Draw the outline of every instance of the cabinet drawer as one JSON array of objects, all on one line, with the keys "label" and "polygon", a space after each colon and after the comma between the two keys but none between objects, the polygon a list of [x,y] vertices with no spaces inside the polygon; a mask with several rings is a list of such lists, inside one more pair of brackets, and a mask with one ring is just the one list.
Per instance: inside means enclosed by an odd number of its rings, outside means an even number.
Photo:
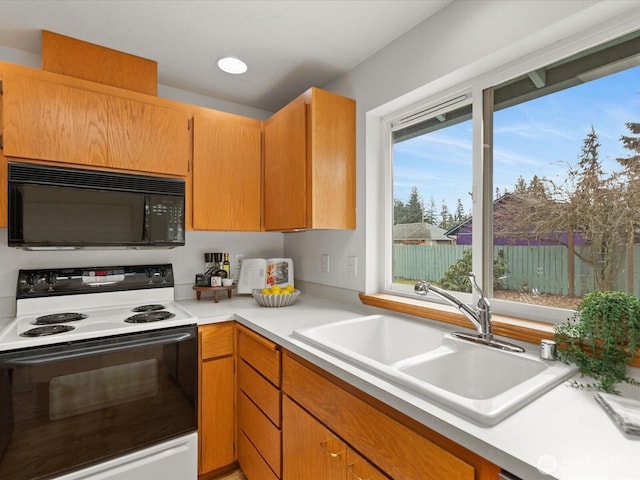
[{"label": "cabinet drawer", "polygon": [[225,322],[225,323],[205,325],[199,328],[201,357],[203,360],[217,357],[233,355],[233,322]]},{"label": "cabinet drawer", "polygon": [[242,470],[248,480],[278,480],[279,476],[276,476],[243,432],[240,431],[238,445],[238,460]]},{"label": "cabinet drawer", "polygon": [[240,390],[246,394],[271,421],[278,426],[281,426],[281,392],[257,372],[249,365],[244,360],[238,361],[238,383]]},{"label": "cabinet drawer", "polygon": [[275,386],[279,387],[281,378],[280,369],[281,352],[276,344],[246,329],[247,328],[239,328],[238,342],[239,356],[260,373]]},{"label": "cabinet drawer", "polygon": [[251,401],[245,394],[241,393],[238,396],[239,428],[249,439],[274,472],[279,476],[281,472],[281,431],[274,425],[269,420]]}]

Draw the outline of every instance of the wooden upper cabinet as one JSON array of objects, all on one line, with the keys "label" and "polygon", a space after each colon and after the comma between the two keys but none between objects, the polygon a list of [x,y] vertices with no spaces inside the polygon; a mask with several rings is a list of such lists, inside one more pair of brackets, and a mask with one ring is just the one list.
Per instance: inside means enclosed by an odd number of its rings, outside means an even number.
[{"label": "wooden upper cabinet", "polygon": [[110,166],[123,169],[184,176],[188,175],[191,150],[190,116],[187,112],[148,103],[110,96],[108,101],[109,123],[109,133],[108,138]]},{"label": "wooden upper cabinet", "polygon": [[189,112],[125,98],[39,78],[35,75],[22,75],[11,73],[3,73],[3,124],[4,156],[59,162],[95,167],[105,167],[153,173],[170,174],[184,176],[188,175],[191,152],[191,137]]},{"label": "wooden upper cabinet", "polygon": [[355,154],[355,101],[314,87],[306,92],[272,116],[265,124],[264,167],[264,222],[265,230],[283,231],[301,229],[354,229],[356,225]]},{"label": "wooden upper cabinet", "polygon": [[8,157],[17,157],[105,167],[109,165],[107,142],[108,122],[107,104],[108,96],[30,77],[11,74],[4,74],[3,79],[3,125],[4,155]]},{"label": "wooden upper cabinet", "polygon": [[265,122],[264,131],[265,135],[264,154],[264,222],[265,230],[284,230],[303,229],[307,227],[306,204],[306,174],[307,170],[306,153],[306,103],[304,97],[299,97],[276,113]]},{"label": "wooden upper cabinet", "polygon": [[261,121],[228,114],[213,112],[198,113],[194,116],[193,183],[193,229],[208,230],[257,231],[261,230]]}]

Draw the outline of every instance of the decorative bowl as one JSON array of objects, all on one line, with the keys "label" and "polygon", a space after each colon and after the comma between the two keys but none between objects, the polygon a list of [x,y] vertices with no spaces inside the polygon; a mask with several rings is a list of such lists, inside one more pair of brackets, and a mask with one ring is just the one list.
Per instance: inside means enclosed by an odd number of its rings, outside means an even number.
[{"label": "decorative bowl", "polygon": [[260,290],[255,289],[251,291],[253,297],[259,305],[266,307],[285,307],[294,304],[301,293],[297,288],[293,293],[288,294],[276,295],[266,295],[262,294]]}]

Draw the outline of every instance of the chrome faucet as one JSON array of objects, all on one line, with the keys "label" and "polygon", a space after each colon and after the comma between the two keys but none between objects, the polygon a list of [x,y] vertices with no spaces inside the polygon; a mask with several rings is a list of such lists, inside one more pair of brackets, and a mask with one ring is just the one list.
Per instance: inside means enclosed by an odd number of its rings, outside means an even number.
[{"label": "chrome faucet", "polygon": [[472,323],[475,327],[478,333],[475,335],[462,332],[455,332],[451,334],[455,337],[514,352],[525,352],[522,347],[498,340],[493,337],[491,318],[490,303],[477,283],[474,272],[469,274],[472,287],[475,290],[479,297],[476,308],[471,307],[443,289],[438,288],[423,280],[419,281],[415,284],[414,293],[425,296],[430,292],[432,292],[460,310]]}]

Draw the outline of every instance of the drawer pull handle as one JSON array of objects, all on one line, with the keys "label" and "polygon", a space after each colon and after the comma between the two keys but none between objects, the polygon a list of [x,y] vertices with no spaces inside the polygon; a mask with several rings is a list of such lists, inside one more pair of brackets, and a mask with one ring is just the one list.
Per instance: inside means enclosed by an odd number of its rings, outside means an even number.
[{"label": "drawer pull handle", "polygon": [[347,472],[357,480],[372,480],[372,477],[368,476],[370,477],[364,478],[359,476],[354,470],[355,463],[351,463],[347,465]]},{"label": "drawer pull handle", "polygon": [[332,458],[336,458],[340,456],[343,452],[341,451],[337,452],[333,452],[329,450],[327,441],[325,440],[321,442],[320,441],[320,445]]}]

